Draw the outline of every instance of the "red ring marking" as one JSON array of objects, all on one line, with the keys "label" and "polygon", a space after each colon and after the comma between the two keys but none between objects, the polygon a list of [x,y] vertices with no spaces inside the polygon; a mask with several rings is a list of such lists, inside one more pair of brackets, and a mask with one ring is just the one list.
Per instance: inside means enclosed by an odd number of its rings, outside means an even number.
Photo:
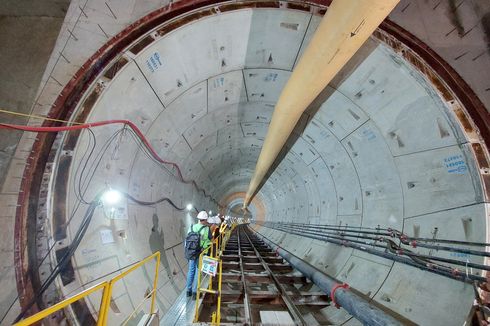
[{"label": "red ring marking", "polygon": [[278,255],[279,257],[279,251],[280,247],[278,245],[275,251],[277,257]]},{"label": "red ring marking", "polygon": [[348,289],[350,288],[348,284],[346,283],[342,283],[344,284],[337,283],[332,289],[330,293],[330,297],[332,302],[334,306],[338,309],[341,307],[335,300],[335,292],[340,288]]}]

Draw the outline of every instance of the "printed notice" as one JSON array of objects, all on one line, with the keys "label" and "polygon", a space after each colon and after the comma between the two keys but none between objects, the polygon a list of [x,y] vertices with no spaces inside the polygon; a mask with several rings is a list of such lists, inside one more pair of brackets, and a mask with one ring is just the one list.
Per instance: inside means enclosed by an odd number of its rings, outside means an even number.
[{"label": "printed notice", "polygon": [[113,230],[107,229],[100,231],[101,240],[102,244],[107,244],[114,243],[114,239],[112,231]]},{"label": "printed notice", "polygon": [[201,269],[203,273],[210,275],[214,277],[216,275],[219,261],[217,259],[206,256],[204,256],[202,260],[202,269]]},{"label": "printed notice", "polygon": [[153,73],[157,70],[163,65],[161,59],[160,55],[158,52],[154,52],[146,61],[146,64],[149,70]]},{"label": "printed notice", "polygon": [[444,164],[446,168],[448,173],[455,174],[464,174],[468,169],[466,163],[465,163],[463,155],[459,154],[458,155],[454,155],[444,158]]}]

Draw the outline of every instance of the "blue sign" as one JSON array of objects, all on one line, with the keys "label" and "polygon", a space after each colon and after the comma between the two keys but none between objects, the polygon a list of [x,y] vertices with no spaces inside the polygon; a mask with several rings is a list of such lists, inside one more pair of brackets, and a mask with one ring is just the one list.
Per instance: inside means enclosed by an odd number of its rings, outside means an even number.
[{"label": "blue sign", "polygon": [[376,138],[376,136],[374,132],[370,129],[364,129],[366,130],[362,130],[364,131],[362,132],[364,136],[365,136],[367,140],[372,140]]},{"label": "blue sign", "polygon": [[152,73],[153,73],[157,70],[163,65],[160,59],[160,56],[158,52],[154,52],[146,62],[147,66]]},{"label": "blue sign", "polygon": [[444,163],[448,173],[457,174],[464,174],[468,169],[466,163],[462,154],[458,154],[456,155],[449,156],[445,158],[444,159]]}]

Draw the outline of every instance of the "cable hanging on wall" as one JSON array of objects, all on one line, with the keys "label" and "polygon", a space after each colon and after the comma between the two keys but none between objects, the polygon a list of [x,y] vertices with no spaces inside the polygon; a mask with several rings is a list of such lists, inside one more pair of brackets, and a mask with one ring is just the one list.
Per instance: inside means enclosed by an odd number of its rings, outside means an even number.
[{"label": "cable hanging on wall", "polygon": [[[86,150],[82,155],[80,163],[75,170],[75,181],[73,185],[77,202],[66,223],[68,226],[82,203],[88,205],[81,223],[77,230],[71,243],[68,247],[69,249],[59,260],[33,297],[17,317],[16,321],[21,320],[32,306],[42,295],[66,266],[78,247],[89,225],[95,210],[100,204],[101,192],[91,200],[87,200],[84,196],[95,173],[104,155],[114,140],[124,132],[128,131],[131,137],[146,157],[159,164],[170,165],[177,170],[177,176],[178,180],[186,184],[191,184],[205,196],[216,202],[211,196],[206,193],[204,189],[200,188],[194,180],[185,180],[179,167],[176,163],[164,160],[159,156],[139,129],[131,122],[127,120],[110,120],[93,123],[84,124],[76,123],[72,126],[50,127],[36,127],[10,124],[0,123],[0,128],[18,130],[29,132],[56,132],[80,130],[86,130],[89,134],[89,139]],[[90,165],[88,164],[95,151],[97,140],[91,128],[95,127],[104,126],[110,124],[123,124],[123,127],[111,135],[106,141]],[[168,197],[163,197],[153,201],[146,201],[140,200],[126,192],[122,192],[122,195],[131,201],[139,205],[146,206],[156,205],[163,202],[167,202],[175,209],[181,211],[185,210],[185,207],[180,207]],[[48,250],[48,251],[39,264],[40,267],[54,247],[54,243]],[[71,122],[53,119],[46,119],[69,123]],[[4,319],[10,310],[9,308],[1,320]],[[0,112],[8,113],[11,111],[0,110]],[[171,175],[175,176],[170,170],[166,169]],[[17,296],[11,306],[18,300]]]},{"label": "cable hanging on wall", "polygon": [[109,120],[90,123],[78,124],[70,126],[48,127],[36,127],[19,125],[0,123],[0,128],[18,130],[30,132],[52,132],[69,131],[86,129],[114,124],[122,124],[129,127],[136,135],[145,149],[145,153],[149,154],[153,159],[162,164],[170,165],[177,170],[177,178],[183,183],[188,184],[192,184],[196,189],[204,194],[204,196],[210,198],[213,202],[217,204],[217,201],[207,193],[203,188],[199,187],[195,180],[188,180],[184,178],[180,168],[176,163],[162,159],[157,153],[138,127],[132,122],[128,120],[117,119],[115,120]]}]

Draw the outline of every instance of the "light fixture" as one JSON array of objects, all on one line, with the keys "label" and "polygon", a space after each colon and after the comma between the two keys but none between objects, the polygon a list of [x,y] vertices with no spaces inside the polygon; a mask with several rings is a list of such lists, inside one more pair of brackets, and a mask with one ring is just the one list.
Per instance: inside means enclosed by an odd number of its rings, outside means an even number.
[{"label": "light fixture", "polygon": [[189,211],[191,211],[193,209],[193,205],[190,203],[186,205],[186,209]]},{"label": "light fixture", "polygon": [[101,199],[104,206],[111,206],[116,204],[122,199],[122,195],[119,191],[111,189],[105,192],[104,192]]}]

